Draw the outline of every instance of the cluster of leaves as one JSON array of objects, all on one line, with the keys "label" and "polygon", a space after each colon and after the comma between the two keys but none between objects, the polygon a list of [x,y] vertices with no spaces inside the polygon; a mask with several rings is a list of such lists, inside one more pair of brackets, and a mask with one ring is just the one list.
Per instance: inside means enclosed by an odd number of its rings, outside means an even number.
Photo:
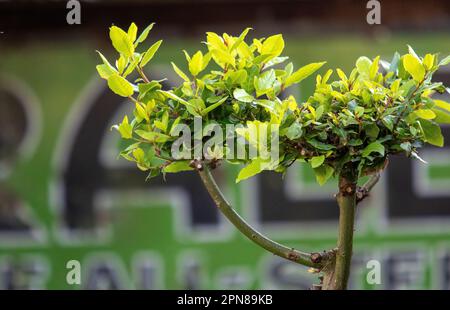
[{"label": "cluster of leaves", "polygon": [[293,125],[297,130],[297,135],[292,139],[293,145],[292,158],[297,156],[299,149],[300,159],[310,163],[316,174],[318,182],[322,184],[334,174],[338,174],[347,168],[358,172],[359,176],[371,174],[384,168],[389,154],[404,153],[408,156],[422,160],[417,153],[425,142],[442,148],[444,142],[439,123],[450,123],[450,104],[440,100],[433,100],[431,96],[436,92],[443,92],[447,89],[440,83],[432,82],[432,76],[440,67],[450,63],[450,56],[439,62],[437,55],[428,54],[421,58],[409,46],[409,53],[401,56],[397,52],[390,63],[382,60],[378,57],[372,60],[366,57],[361,57],[356,61],[356,66],[348,76],[341,70],[337,68],[338,81],[328,82],[332,73],[331,69],[323,76],[317,76],[315,93],[302,106],[297,119]]},{"label": "cluster of leaves", "polygon": [[[219,125],[225,137],[227,124],[259,127],[266,125],[279,127],[279,157],[266,159],[260,156],[229,160],[233,163],[247,164],[239,173],[237,182],[265,170],[283,172],[297,160],[310,163],[320,184],[347,169],[358,171],[359,175],[369,174],[384,167],[389,154],[403,153],[420,159],[417,150],[426,142],[439,146],[443,146],[443,138],[438,123],[450,123],[450,104],[430,98],[434,92],[444,92],[445,86],[431,81],[432,75],[439,67],[450,63],[450,56],[439,62],[436,55],[428,54],[421,59],[410,47],[409,53],[402,56],[396,53],[390,64],[377,57],[372,60],[366,57],[360,57],[349,76],[337,68],[338,81],[329,82],[333,70],[317,76],[315,93],[304,103],[297,103],[293,96],[283,97],[284,90],[308,77],[321,68],[325,62],[313,63],[294,71],[293,64],[281,65],[289,58],[282,56],[284,41],[281,34],[246,42],[249,27],[237,37],[208,32],[205,43],[207,52],[198,51],[190,56],[185,50],[188,73],[172,62],[172,67],[183,82],[172,90],[162,90],[161,81],[149,80],[142,69],[152,59],[162,41],[155,42],[145,53],[138,53],[137,49],[146,39],[153,25],[148,26],[137,38],[137,27],[132,23],[127,32],[115,26],[110,28],[110,37],[113,45],[120,55],[113,67],[101,53],[103,64],[97,66],[100,76],[106,79],[111,90],[121,96],[130,98],[134,105],[132,121],[127,116],[115,127],[127,143],[120,155],[136,163],[139,169],[149,172],[149,176],[193,169],[193,160],[172,158],[171,150],[178,137],[177,124],[188,125],[194,135],[194,118],[202,117],[204,127],[213,122]],[[195,143],[185,146],[193,158],[212,164],[227,158],[224,154],[230,151],[225,139],[221,149],[202,149],[199,156],[195,157]],[[250,145],[254,142],[244,130],[236,130]],[[201,132],[201,136],[192,136],[192,141],[207,139],[210,134]],[[131,82],[126,78],[136,72],[140,76]]]},{"label": "cluster of leaves", "polygon": [[[289,58],[281,56],[284,48],[284,41],[281,33],[262,39],[253,39],[250,45],[245,40],[250,28],[245,29],[237,38],[225,33],[221,36],[209,31],[205,41],[207,52],[198,51],[191,56],[184,50],[189,74],[172,62],[172,67],[183,83],[170,91],[162,89],[161,81],[154,81],[146,77],[143,68],[153,57],[161,42],[156,42],[143,54],[136,51],[140,43],[144,42],[152,26],[147,27],[136,40],[137,27],[132,23],[127,32],[115,26],[110,28],[110,36],[113,46],[121,54],[113,67],[101,53],[103,64],[97,66],[100,76],[107,80],[112,91],[121,96],[130,98],[135,104],[132,121],[126,115],[122,122],[114,127],[119,131],[123,139],[129,142],[121,153],[124,158],[136,162],[140,169],[150,172],[149,176],[192,169],[191,160],[174,159],[170,154],[174,142],[178,137],[176,133],[177,125],[182,124],[189,126],[194,134],[194,118],[201,117],[205,126],[212,122],[220,125],[226,137],[226,125],[231,124],[254,125],[258,127],[262,124],[286,127],[294,121],[299,109],[293,97],[282,99],[280,95],[286,88],[298,83],[318,70],[324,63],[312,63],[295,71],[292,63],[287,64],[283,69],[278,67]],[[241,171],[238,180],[244,179],[265,169],[275,169],[280,165],[279,161],[263,160],[247,156],[238,160],[232,160],[233,163],[251,163]],[[224,140],[222,149],[209,149],[201,152],[201,157],[195,160],[207,160],[210,164],[222,160],[229,150]],[[139,74],[138,80],[131,82],[125,78],[135,71]],[[192,154],[192,159],[195,153],[195,145],[184,145]],[[246,132],[241,130],[236,133],[250,140]],[[209,137],[193,137],[192,141]],[[287,135],[293,135],[288,130]]]}]

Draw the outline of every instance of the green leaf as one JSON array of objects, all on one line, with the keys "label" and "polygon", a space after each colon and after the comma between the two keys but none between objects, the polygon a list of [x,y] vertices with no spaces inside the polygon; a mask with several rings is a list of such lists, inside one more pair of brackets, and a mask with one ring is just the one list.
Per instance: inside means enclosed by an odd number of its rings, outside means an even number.
[{"label": "green leaf", "polygon": [[380,56],[377,56],[373,61],[370,67],[369,68],[369,76],[372,81],[376,76],[378,72],[379,68],[379,64]]},{"label": "green leaf", "polygon": [[325,159],[325,156],[323,155],[319,156],[316,156],[311,159],[310,163],[312,168],[317,168],[323,164]]},{"label": "green leaf", "polygon": [[424,67],[417,58],[410,54],[408,54],[403,57],[403,63],[404,67],[408,73],[412,76],[415,81],[419,83],[423,81],[425,76],[425,69]]},{"label": "green leaf", "polygon": [[377,153],[384,157],[385,153],[385,148],[380,142],[376,141],[371,143],[363,149],[361,155],[362,157],[366,157],[370,155],[372,153]]},{"label": "green leaf", "polygon": [[432,109],[436,115],[436,117],[434,120],[436,123],[441,124],[450,124],[450,113],[446,112],[443,111],[439,109],[434,108]]},{"label": "green leaf", "polygon": [[259,100],[254,100],[253,103],[261,106],[269,110],[271,111],[269,112],[275,113],[275,102],[270,100],[265,99],[261,99]]},{"label": "green leaf", "polygon": [[419,56],[417,55],[413,48],[409,45],[407,45],[408,47],[409,54],[416,58],[418,60],[420,60]]},{"label": "green leaf", "polygon": [[125,139],[131,139],[132,137],[132,127],[129,123],[127,115],[125,115],[121,124],[113,126],[116,130],[118,130],[121,135],[122,138]]},{"label": "green leaf", "polygon": [[198,51],[198,52],[194,54],[189,62],[189,70],[194,77],[196,76],[202,71],[203,67],[203,55],[201,51]]},{"label": "green leaf", "polygon": [[442,109],[448,111],[446,112],[450,112],[450,103],[444,102],[446,101],[438,100],[434,100],[435,106]]},{"label": "green leaf", "polygon": [[177,67],[175,63],[171,62],[172,66],[174,70],[177,74],[179,76],[185,81],[188,82],[190,82],[190,80],[187,76],[182,70]]},{"label": "green leaf", "polygon": [[388,115],[382,118],[382,122],[386,127],[387,128],[391,131],[393,130],[394,124],[394,116],[392,115]]},{"label": "green leaf", "polygon": [[362,117],[365,111],[364,107],[360,106],[356,106],[354,112],[355,116],[360,117],[358,118]]},{"label": "green leaf", "polygon": [[251,177],[259,173],[263,170],[259,159],[255,159],[249,164],[240,170],[240,171],[236,180],[236,183],[239,183],[241,181]]},{"label": "green leaf", "polygon": [[125,69],[128,62],[128,57],[122,54],[121,54],[118,60],[116,60],[116,66],[119,73],[120,74],[122,74]]},{"label": "green leaf", "polygon": [[135,23],[133,21],[129,27],[127,34],[131,42],[134,42],[136,40],[137,32],[138,29]]},{"label": "green leaf", "polygon": [[163,143],[169,140],[171,137],[167,135],[157,132],[153,132],[142,130],[135,130],[136,134],[138,135],[149,142],[152,142]]},{"label": "green leaf", "polygon": [[128,66],[126,70],[123,74],[122,76],[125,78],[134,71],[134,70],[137,66],[139,62],[139,58],[135,58],[133,62],[130,64]]},{"label": "green leaf", "polygon": [[162,40],[159,40],[150,47],[144,54],[141,61],[140,65],[143,67],[153,58],[156,52],[159,48],[162,42]]},{"label": "green leaf", "polygon": [[118,72],[107,65],[105,64],[100,64],[102,65],[97,65],[96,68],[101,78],[106,79],[106,80],[112,75],[117,73]]},{"label": "green leaf", "polygon": [[213,59],[214,59],[219,66],[224,67],[224,65],[229,64],[234,67],[235,65],[235,57],[232,56],[228,51],[220,49],[212,49],[211,51]]},{"label": "green leaf", "polygon": [[449,64],[450,62],[450,55],[446,57],[439,62],[439,66],[445,66]]},{"label": "green leaf", "polygon": [[303,133],[302,127],[298,122],[294,122],[288,129],[286,133],[286,137],[291,140],[293,140],[297,139],[301,137]]},{"label": "green leaf", "polygon": [[267,62],[264,66],[263,69],[264,70],[268,68],[276,65],[282,63],[288,59],[290,58],[286,56],[287,57],[276,57]]},{"label": "green leaf", "polygon": [[277,164],[277,163],[274,162],[270,160],[264,160],[258,157],[258,158],[253,159],[251,163],[241,169],[236,180],[236,183],[239,183],[241,181],[251,177],[259,173],[264,170],[270,170],[274,169]]},{"label": "green leaf", "polygon": [[361,57],[360,56],[356,62],[356,66],[358,73],[364,77],[369,77],[370,73],[370,68],[372,64],[372,62],[368,57],[364,56]]},{"label": "green leaf", "polygon": [[135,43],[135,46],[139,45],[137,44],[144,42],[147,37],[149,33],[153,27],[155,23],[152,23],[148,26],[147,26],[139,36]]},{"label": "green leaf", "polygon": [[397,71],[400,59],[401,58],[399,53],[397,52],[395,52],[395,53],[392,60],[390,64],[389,71],[390,72],[395,72]]},{"label": "green leaf", "polygon": [[149,121],[149,117],[146,111],[146,110],[140,103],[136,102],[135,105],[136,114],[142,119]]},{"label": "green leaf", "polygon": [[188,161],[175,161],[177,162],[173,162],[163,168],[163,172],[166,173],[175,173],[183,171],[190,171],[194,169],[190,166],[190,162]]},{"label": "green leaf", "polygon": [[261,51],[261,55],[271,55],[272,57],[276,57],[280,55],[282,52],[284,48],[285,43],[283,38],[281,34],[277,34],[270,37],[265,40],[264,41],[262,45]]},{"label": "green leaf", "polygon": [[314,147],[320,150],[324,150],[327,151],[331,150],[335,148],[335,146],[321,142],[315,139],[308,139],[307,142]]},{"label": "green leaf", "polygon": [[243,89],[240,89],[238,88],[234,90],[233,95],[235,99],[242,102],[249,103],[253,102],[254,98],[254,97],[249,94]]},{"label": "green leaf", "polygon": [[118,74],[114,74],[108,77],[108,85],[111,90],[118,95],[123,97],[127,97],[132,96],[134,92],[133,85],[124,78],[120,76]]},{"label": "green leaf", "polygon": [[133,156],[137,162],[141,163],[144,162],[145,156],[145,155],[144,151],[140,148],[135,148],[132,152]]},{"label": "green leaf", "polygon": [[420,119],[419,122],[421,126],[424,136],[424,140],[430,144],[441,147],[444,145],[444,139],[439,125],[433,122],[428,120]]},{"label": "green leaf", "polygon": [[224,50],[227,48],[224,43],[222,38],[220,36],[213,32],[207,32],[207,40],[208,48],[211,50],[216,49],[220,50]]},{"label": "green leaf", "polygon": [[248,75],[246,70],[242,69],[241,69],[237,71],[229,71],[226,76],[227,82],[231,84],[236,84],[240,85],[246,81]]},{"label": "green leaf", "polygon": [[380,130],[378,126],[374,123],[370,123],[366,125],[365,124],[364,128],[367,136],[373,140],[374,140],[378,137]]},{"label": "green leaf", "polygon": [[418,117],[424,119],[430,120],[435,118],[436,116],[436,114],[432,111],[434,110],[428,109],[421,109],[414,111],[414,114]]},{"label": "green leaf", "polygon": [[342,70],[338,68],[337,70],[336,70],[339,77],[342,81],[346,82],[348,81],[348,77],[346,75]]},{"label": "green leaf", "polygon": [[124,55],[128,57],[132,56],[134,52],[134,47],[133,43],[127,33],[118,27],[114,26],[113,25],[110,29],[110,38],[114,47],[119,53]]},{"label": "green leaf", "polygon": [[285,83],[285,87],[287,87],[293,84],[299,83],[300,82],[304,79],[311,75],[323,66],[326,62],[321,62],[319,63],[312,63],[305,66],[299,69],[286,79]]},{"label": "green leaf", "polygon": [[186,106],[190,106],[194,107],[192,104],[185,100],[179,97],[172,92],[170,91],[159,90],[158,92],[159,92],[165,95],[169,98],[174,100],[180,103],[181,103]]},{"label": "green leaf", "polygon": [[321,165],[320,167],[314,168],[314,174],[315,172],[316,179],[320,186],[322,186],[332,177],[334,170],[334,168],[328,165]]},{"label": "green leaf", "polygon": [[228,99],[228,96],[226,96],[215,103],[202,110],[201,113],[202,115],[206,115],[207,114],[221,105]]},{"label": "green leaf", "polygon": [[431,70],[433,68],[435,60],[435,56],[431,54],[426,54],[424,58],[423,59],[423,64],[427,70]]},{"label": "green leaf", "polygon": [[159,82],[155,81],[151,81],[148,83],[142,83],[138,84],[139,96],[141,97],[145,96],[145,94],[149,92],[157,89],[161,89],[161,85]]},{"label": "green leaf", "polygon": [[253,29],[251,28],[246,28],[241,34],[236,41],[235,41],[230,50],[232,51],[239,47],[239,46],[244,40],[249,31]]},{"label": "green leaf", "polygon": [[105,64],[109,69],[113,71],[118,71],[113,67],[115,66],[112,66],[106,58],[101,52],[97,51],[96,51],[99,55],[103,62],[103,64]]},{"label": "green leaf", "polygon": [[196,110],[200,111],[201,110],[206,109],[206,106],[203,100],[204,99],[198,98],[193,98],[195,99],[191,99],[188,101],[191,105],[192,106],[196,108]]},{"label": "green leaf", "polygon": [[275,71],[273,69],[266,71],[258,78],[255,77],[254,82],[254,86],[256,90],[256,93],[257,97],[267,93],[270,89],[271,90],[276,79]]}]

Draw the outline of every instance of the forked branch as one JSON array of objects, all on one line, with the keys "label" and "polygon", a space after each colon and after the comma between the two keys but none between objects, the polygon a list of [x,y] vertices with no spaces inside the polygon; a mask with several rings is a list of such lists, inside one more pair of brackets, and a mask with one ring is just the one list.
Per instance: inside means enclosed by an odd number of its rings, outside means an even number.
[{"label": "forked branch", "polygon": [[283,258],[293,261],[302,265],[320,269],[323,265],[334,252],[314,253],[310,253],[299,251],[276,242],[263,235],[246,222],[233,208],[226,199],[219,188],[207,165],[201,165],[197,170],[206,188],[216,205],[225,217],[242,233],[249,239],[259,246],[272,253]]}]

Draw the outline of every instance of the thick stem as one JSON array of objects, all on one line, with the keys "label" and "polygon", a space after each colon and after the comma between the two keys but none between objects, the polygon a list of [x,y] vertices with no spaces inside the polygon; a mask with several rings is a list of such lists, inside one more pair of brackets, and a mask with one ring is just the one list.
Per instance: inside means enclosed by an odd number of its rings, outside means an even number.
[{"label": "thick stem", "polygon": [[336,256],[336,263],[335,267],[333,289],[342,290],[346,289],[349,276],[352,254],[355,213],[356,201],[356,184],[357,178],[353,171],[346,172],[340,175],[339,180],[339,192],[337,196],[337,200],[340,212],[339,221],[338,246]]},{"label": "thick stem", "polygon": [[200,176],[207,190],[214,201],[218,208],[233,225],[243,234],[249,239],[261,247],[278,256],[285,258],[303,265],[315,268],[320,268],[324,262],[328,261],[328,253],[321,254],[317,253],[305,253],[280,244],[268,238],[260,233],[248,224],[232,207],[226,200],[215,181],[207,165],[203,165],[198,170]]}]

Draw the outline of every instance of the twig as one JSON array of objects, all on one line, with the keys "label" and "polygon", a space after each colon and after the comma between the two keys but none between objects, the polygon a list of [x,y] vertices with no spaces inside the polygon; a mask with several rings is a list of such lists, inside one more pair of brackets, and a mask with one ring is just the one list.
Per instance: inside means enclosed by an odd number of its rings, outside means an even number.
[{"label": "twig", "polygon": [[366,183],[359,187],[357,187],[356,196],[356,204],[358,204],[363,201],[366,197],[368,197],[370,192],[380,179],[380,173],[375,173],[377,174],[372,175],[368,181]]}]

